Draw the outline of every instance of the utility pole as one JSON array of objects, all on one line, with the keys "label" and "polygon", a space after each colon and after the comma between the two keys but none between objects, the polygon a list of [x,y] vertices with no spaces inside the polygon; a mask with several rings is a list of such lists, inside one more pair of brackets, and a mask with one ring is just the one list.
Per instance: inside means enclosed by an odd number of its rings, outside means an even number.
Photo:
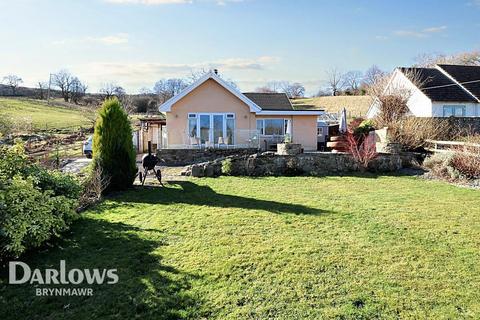
[{"label": "utility pole", "polygon": [[52,75],[50,72],[49,77],[49,82],[47,96],[47,105],[49,105],[50,95],[51,89]]}]

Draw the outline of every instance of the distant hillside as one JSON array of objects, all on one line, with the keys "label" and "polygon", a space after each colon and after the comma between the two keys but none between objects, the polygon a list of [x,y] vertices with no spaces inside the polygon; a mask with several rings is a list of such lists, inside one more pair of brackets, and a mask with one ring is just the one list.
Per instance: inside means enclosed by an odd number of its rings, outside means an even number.
[{"label": "distant hillside", "polygon": [[0,115],[4,115],[23,125],[31,124],[34,129],[60,129],[80,127],[91,127],[91,122],[87,117],[87,113],[85,108],[63,103],[52,102],[52,105],[47,105],[46,101],[22,98],[10,98],[0,97]]},{"label": "distant hillside", "polygon": [[371,96],[327,96],[325,97],[309,98],[292,100],[292,103],[296,109],[323,109],[328,112],[335,113],[339,112],[345,106],[350,117],[354,117],[365,116],[371,103]]}]

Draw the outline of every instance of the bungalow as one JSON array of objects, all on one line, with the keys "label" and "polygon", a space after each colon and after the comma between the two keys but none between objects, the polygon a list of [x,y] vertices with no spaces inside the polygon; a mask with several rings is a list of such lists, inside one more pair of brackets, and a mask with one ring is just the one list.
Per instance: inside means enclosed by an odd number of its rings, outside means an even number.
[{"label": "bungalow", "polygon": [[317,150],[317,118],[324,113],[318,110],[295,110],[286,95],[282,93],[241,93],[237,89],[213,72],[209,72],[189,86],[183,91],[160,106],[159,110],[166,114],[166,140],[162,147],[170,149],[207,148],[256,148],[269,149],[278,143],[283,141],[287,133],[290,135],[292,142],[301,144],[305,150]]},{"label": "bungalow", "polygon": [[[398,68],[394,71],[390,80],[386,88],[386,93],[400,89],[408,89],[410,93],[407,105],[411,114],[417,117],[480,117],[480,66],[438,65],[433,68]],[[374,101],[367,112],[367,118],[373,118],[379,111],[379,105],[378,101]],[[422,84],[419,86],[415,85],[414,82]],[[411,81],[414,76],[416,81]]]}]

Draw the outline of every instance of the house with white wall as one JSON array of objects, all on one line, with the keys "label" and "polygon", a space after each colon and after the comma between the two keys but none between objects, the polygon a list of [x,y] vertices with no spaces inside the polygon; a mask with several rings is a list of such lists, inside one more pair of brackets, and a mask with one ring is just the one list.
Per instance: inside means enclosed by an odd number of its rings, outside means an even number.
[{"label": "house with white wall", "polygon": [[[407,104],[410,114],[416,117],[480,117],[480,66],[438,65],[433,68],[397,68],[393,73],[385,90],[386,94],[400,90],[409,90],[409,97]],[[379,112],[379,102],[374,100],[367,113],[367,118],[374,118]]]}]

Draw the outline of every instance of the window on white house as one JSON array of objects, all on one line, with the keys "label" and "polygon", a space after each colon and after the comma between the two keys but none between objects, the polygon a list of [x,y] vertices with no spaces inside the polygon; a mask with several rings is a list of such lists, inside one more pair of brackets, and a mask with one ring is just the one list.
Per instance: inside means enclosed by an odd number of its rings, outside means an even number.
[{"label": "window on white house", "polygon": [[452,117],[450,116],[457,117],[465,117],[466,113],[466,106],[464,105],[444,105],[443,108],[443,116],[446,117]]}]

